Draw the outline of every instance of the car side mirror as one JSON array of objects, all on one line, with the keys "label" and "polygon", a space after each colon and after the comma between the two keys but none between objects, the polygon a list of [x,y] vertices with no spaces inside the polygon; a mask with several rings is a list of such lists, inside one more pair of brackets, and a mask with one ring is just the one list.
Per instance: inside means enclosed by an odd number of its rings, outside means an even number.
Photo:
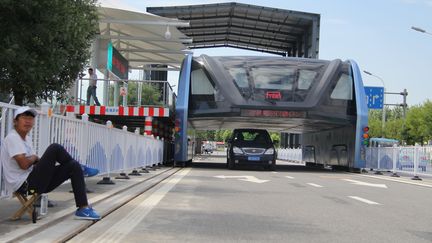
[{"label": "car side mirror", "polygon": [[227,138],[227,143],[232,143],[232,139],[230,137],[228,140]]}]

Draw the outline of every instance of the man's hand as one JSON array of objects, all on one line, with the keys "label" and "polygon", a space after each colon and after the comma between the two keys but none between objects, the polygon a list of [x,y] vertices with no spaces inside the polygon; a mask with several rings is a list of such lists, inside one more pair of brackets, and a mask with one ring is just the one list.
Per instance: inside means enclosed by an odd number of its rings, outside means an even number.
[{"label": "man's hand", "polygon": [[39,162],[39,157],[36,155],[32,155],[31,158],[33,162],[32,164],[35,164]]}]

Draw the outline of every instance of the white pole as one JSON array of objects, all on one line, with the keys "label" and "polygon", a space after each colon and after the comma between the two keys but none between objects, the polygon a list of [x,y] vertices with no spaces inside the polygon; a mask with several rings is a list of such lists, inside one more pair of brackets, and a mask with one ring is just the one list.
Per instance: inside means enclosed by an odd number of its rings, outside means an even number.
[{"label": "white pole", "polygon": [[417,174],[418,170],[418,166],[419,162],[418,164],[419,159],[418,152],[420,148],[421,147],[415,146],[414,149],[414,175],[412,179],[413,180],[422,180]]},{"label": "white pole", "polygon": [[[383,105],[382,120],[382,136],[384,139],[385,135],[385,122],[386,116],[385,101],[385,87],[384,85],[383,87]],[[384,84],[384,83],[383,81],[383,86]]]},{"label": "white pole", "polygon": [[396,172],[397,158],[397,152],[399,151],[399,147],[394,146],[393,148],[393,152],[392,156],[393,164],[392,175],[390,176],[395,177],[399,177],[399,174],[398,176]]},{"label": "white pole", "polygon": [[84,115],[83,113],[81,119],[83,122],[82,127],[82,131],[80,145],[81,143],[80,151],[81,159],[81,163],[87,165],[87,160],[89,149],[90,151],[89,144],[89,132],[90,128],[89,127],[90,125],[88,121],[89,117],[88,114],[84,113]]},{"label": "white pole", "polygon": [[377,171],[373,174],[382,175],[381,171],[380,173],[380,167],[381,151],[381,146],[379,143],[378,147],[378,151],[377,166]]}]

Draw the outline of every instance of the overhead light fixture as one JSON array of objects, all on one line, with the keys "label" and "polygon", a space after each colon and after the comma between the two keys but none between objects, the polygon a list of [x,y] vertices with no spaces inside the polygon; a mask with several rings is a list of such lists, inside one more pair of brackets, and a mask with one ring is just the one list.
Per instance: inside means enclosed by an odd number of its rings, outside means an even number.
[{"label": "overhead light fixture", "polygon": [[168,24],[166,29],[165,36],[166,41],[167,40],[171,39],[171,35],[172,37],[170,30],[169,31],[169,26]]},{"label": "overhead light fixture", "polygon": [[412,29],[419,32],[425,33],[426,31],[423,29],[418,27],[412,26],[411,29]]}]

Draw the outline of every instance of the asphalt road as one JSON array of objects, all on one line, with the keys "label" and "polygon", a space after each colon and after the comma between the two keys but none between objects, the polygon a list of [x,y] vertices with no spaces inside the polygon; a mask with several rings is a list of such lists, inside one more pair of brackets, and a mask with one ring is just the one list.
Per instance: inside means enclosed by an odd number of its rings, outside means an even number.
[{"label": "asphalt road", "polygon": [[392,182],[388,176],[382,176],[378,179],[371,176],[306,168],[302,166],[279,163],[275,172],[246,167],[236,170],[226,170],[223,157],[200,157],[191,168],[184,168],[164,182],[138,197],[73,238],[70,242],[369,242],[432,242],[432,182],[424,181],[417,185],[407,178],[400,178]]}]

